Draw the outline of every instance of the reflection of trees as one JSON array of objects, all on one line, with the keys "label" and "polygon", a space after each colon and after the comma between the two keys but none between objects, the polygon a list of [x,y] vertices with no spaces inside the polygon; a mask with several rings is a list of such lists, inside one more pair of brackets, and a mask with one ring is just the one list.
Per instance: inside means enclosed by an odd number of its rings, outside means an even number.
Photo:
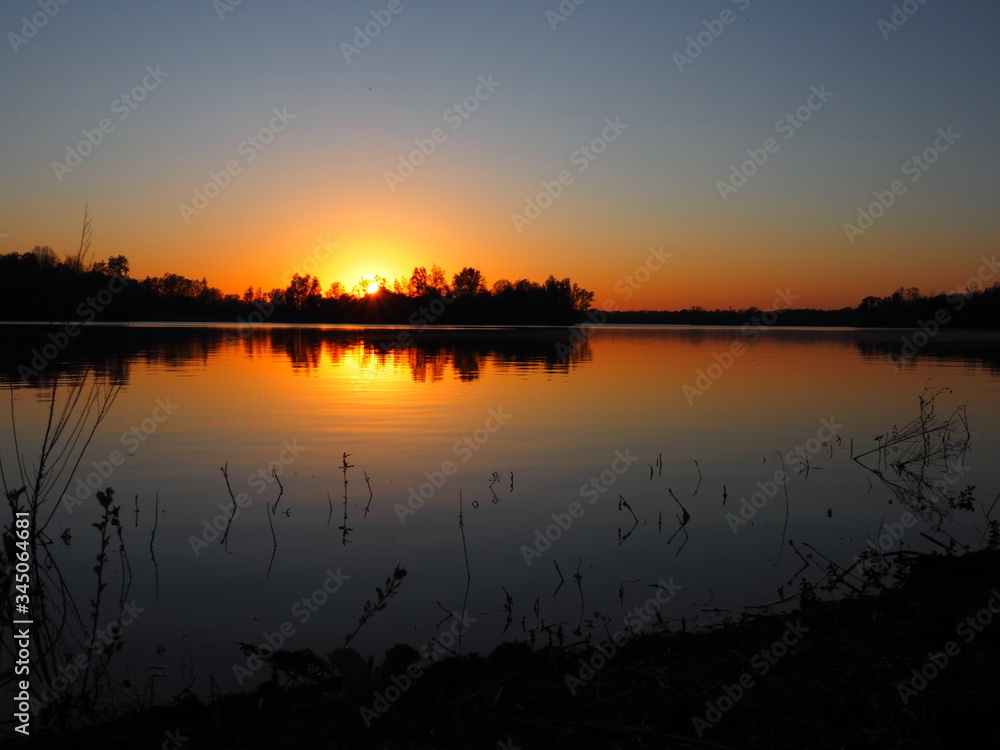
[{"label": "reflection of trees", "polygon": [[[58,328],[27,326],[5,330],[6,346],[0,349],[0,380],[47,388],[57,367],[61,378],[70,380],[90,371],[100,380],[128,383],[134,362],[161,369],[179,369],[195,364],[205,367],[223,351],[237,352],[248,360],[284,357],[297,372],[313,372],[325,361],[339,367],[347,365],[378,374],[406,366],[414,382],[441,381],[450,369],[460,381],[476,381],[488,365],[500,370],[567,371],[592,359],[589,338],[572,329],[398,329],[354,330],[281,326],[270,328],[92,326],[84,329],[62,349],[51,346],[50,333]],[[55,358],[35,358],[48,344]]]},{"label": "reflection of trees", "polygon": [[[932,338],[926,336],[922,331],[904,331],[883,332],[854,341],[859,353],[867,360],[891,362],[903,369],[916,366],[919,360],[946,361],[959,361],[980,367],[995,375],[1000,373],[1000,348],[995,335],[976,332],[943,332]],[[905,342],[909,342],[913,348],[905,348]],[[926,341],[922,346],[916,346]]]}]

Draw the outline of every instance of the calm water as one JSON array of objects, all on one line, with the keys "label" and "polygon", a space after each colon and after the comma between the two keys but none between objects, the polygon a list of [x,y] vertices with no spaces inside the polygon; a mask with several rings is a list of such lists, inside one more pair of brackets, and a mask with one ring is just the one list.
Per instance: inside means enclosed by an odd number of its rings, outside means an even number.
[{"label": "calm water", "polygon": [[[234,642],[260,643],[285,625],[285,648],[328,652],[338,646],[398,562],[408,571],[398,595],[362,629],[352,645],[377,659],[391,643],[426,644],[449,629],[445,611],[461,611],[468,584],[459,518],[460,497],[471,580],[462,650],[490,651],[506,628],[505,588],[513,600],[507,638],[527,638],[544,626],[562,627],[570,642],[582,616],[609,615],[611,632],[623,627],[626,612],[649,601],[659,580],[675,584],[676,596],[658,611],[673,625],[714,622],[722,610],[767,603],[796,590],[801,561],[782,540],[783,534],[819,562],[801,575],[815,581],[822,577],[820,554],[844,566],[905,512],[888,487],[850,458],[874,447],[874,438],[917,417],[924,386],[950,388],[936,401],[940,417],[966,403],[972,444],[963,461],[940,473],[954,493],[971,484],[987,508],[1000,489],[1000,339],[994,335],[941,335],[900,367],[890,359],[905,332],[772,330],[750,336],[737,329],[600,329],[587,336],[546,329],[420,331],[277,328],[254,331],[207,327],[98,328],[60,354],[63,384],[91,368],[102,378],[122,371],[126,383],[89,448],[49,526],[63,571],[83,604],[92,595],[98,502],[81,487],[102,468],[120,501],[134,580],[129,597],[145,610],[128,629],[118,667],[140,681],[155,667],[167,673],[160,690],[169,694],[185,669],[193,669],[196,690],[205,693],[211,672],[225,691],[239,688],[232,666],[247,663]],[[9,408],[13,408],[21,453],[33,463],[46,421],[54,364],[29,383],[16,375],[46,341],[43,328],[3,329],[4,411],[0,453],[9,483],[15,456]],[[248,505],[232,523],[227,552],[211,526],[229,500],[222,466],[227,465],[233,493]],[[976,541],[980,511],[952,517],[948,531],[959,540]],[[927,548],[920,520],[890,546]],[[266,506],[280,494],[273,469],[284,489],[272,523],[277,546],[269,576],[273,544]],[[741,502],[764,488],[747,523],[736,525]],[[302,605],[329,577],[339,572],[340,589]],[[343,453],[347,452],[347,544],[343,537]],[[148,551],[158,497],[154,568]],[[684,505],[691,518],[673,541]],[[782,468],[790,480],[780,490],[772,481]],[[57,539],[69,527],[71,547]]]}]

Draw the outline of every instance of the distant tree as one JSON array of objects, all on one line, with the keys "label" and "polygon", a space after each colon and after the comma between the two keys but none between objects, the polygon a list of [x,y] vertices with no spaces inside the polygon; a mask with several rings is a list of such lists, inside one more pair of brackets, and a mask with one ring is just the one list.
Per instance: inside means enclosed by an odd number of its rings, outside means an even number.
[{"label": "distant tree", "polygon": [[420,297],[425,295],[429,292],[428,273],[424,266],[414,268],[408,283],[408,295],[414,297]]},{"label": "distant tree", "polygon": [[48,246],[37,246],[36,244],[32,251],[38,265],[43,268],[55,268],[59,263],[58,256],[52,248]]},{"label": "distant tree", "polygon": [[284,293],[284,298],[287,306],[296,311],[314,309],[321,298],[321,287],[319,279],[308,274],[304,276],[295,273]]},{"label": "distant tree", "polygon": [[123,255],[109,257],[106,261],[101,261],[94,263],[91,267],[91,271],[101,273],[107,276],[128,276],[129,272],[129,263],[127,257]]},{"label": "distant tree", "polygon": [[535,292],[541,291],[540,285],[527,279],[521,279],[513,283],[513,290],[520,296],[533,296]]},{"label": "distant tree", "polygon": [[472,297],[486,292],[486,283],[480,271],[471,267],[464,267],[462,270],[454,275],[452,285],[452,294],[456,297]]},{"label": "distant tree", "polygon": [[332,283],[324,295],[328,299],[339,299],[345,296],[347,293],[345,288],[341,282],[337,281]]},{"label": "distant tree", "polygon": [[496,296],[511,292],[514,288],[514,286],[510,280],[506,279],[501,279],[493,284],[492,289],[492,294]]},{"label": "distant tree", "polygon": [[427,279],[428,292],[435,292],[441,296],[445,296],[449,295],[451,291],[446,279],[445,274],[442,268],[434,263]]},{"label": "distant tree", "polygon": [[593,302],[595,296],[595,292],[584,289],[573,283],[571,289],[571,294],[573,309],[580,312],[588,310]]},{"label": "distant tree", "polygon": [[129,276],[130,266],[127,257],[123,255],[108,257],[107,264],[108,274],[115,276]]}]

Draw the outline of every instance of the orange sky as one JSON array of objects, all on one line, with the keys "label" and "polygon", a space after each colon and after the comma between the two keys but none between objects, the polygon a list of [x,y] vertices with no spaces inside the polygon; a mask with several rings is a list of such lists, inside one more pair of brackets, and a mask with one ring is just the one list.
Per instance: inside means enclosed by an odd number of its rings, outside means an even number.
[{"label": "orange sky", "polygon": [[[0,187],[0,253],[51,245],[60,255],[76,249],[85,204],[91,206],[94,256],[127,255],[136,278],[171,272],[202,279],[228,293],[284,286],[313,253],[319,236],[339,245],[316,272],[325,288],[336,280],[351,288],[361,275],[408,276],[416,265],[440,264],[450,276],[465,266],[478,267],[487,279],[567,277],[596,293],[596,304],[650,309],[770,307],[777,289],[791,290],[805,307],[840,308],[911,285],[928,292],[954,289],[996,251],[996,97],[988,96],[998,56],[989,21],[993,5],[924,6],[906,27],[887,39],[877,24],[886,9],[859,2],[771,6],[739,0],[740,17],[691,65],[677,65],[674,53],[705,28],[700,4],[591,3],[555,29],[534,2],[491,3],[406,9],[361,55],[344,56],[340,45],[369,14],[360,4],[243,4],[220,20],[211,8],[124,7],[111,17],[70,5],[0,69],[0,85],[18,105],[2,113],[4,178]],[[902,189],[863,235],[844,229],[896,182]],[[673,256],[630,296],[622,290],[655,246]],[[193,212],[199,192],[212,195]]]}]

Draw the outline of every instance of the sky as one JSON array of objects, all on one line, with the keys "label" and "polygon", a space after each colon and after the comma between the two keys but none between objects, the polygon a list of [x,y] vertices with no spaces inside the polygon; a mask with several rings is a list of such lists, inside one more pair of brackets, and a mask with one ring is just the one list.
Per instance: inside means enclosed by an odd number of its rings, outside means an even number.
[{"label": "sky", "polygon": [[595,306],[619,309],[841,307],[906,286],[928,293],[960,289],[998,249],[998,135],[999,5],[993,1],[763,0],[672,1],[668,0],[381,0],[357,2],[234,0],[6,0],[0,13],[0,165],[0,252],[25,252],[39,244],[74,253],[88,205],[94,258],[126,254],[133,278],[178,273],[238,294],[249,286],[284,287],[296,271],[352,286],[361,276],[408,277],[415,266],[439,264],[449,276],[467,265],[480,269],[487,281],[565,277],[596,293]]}]

